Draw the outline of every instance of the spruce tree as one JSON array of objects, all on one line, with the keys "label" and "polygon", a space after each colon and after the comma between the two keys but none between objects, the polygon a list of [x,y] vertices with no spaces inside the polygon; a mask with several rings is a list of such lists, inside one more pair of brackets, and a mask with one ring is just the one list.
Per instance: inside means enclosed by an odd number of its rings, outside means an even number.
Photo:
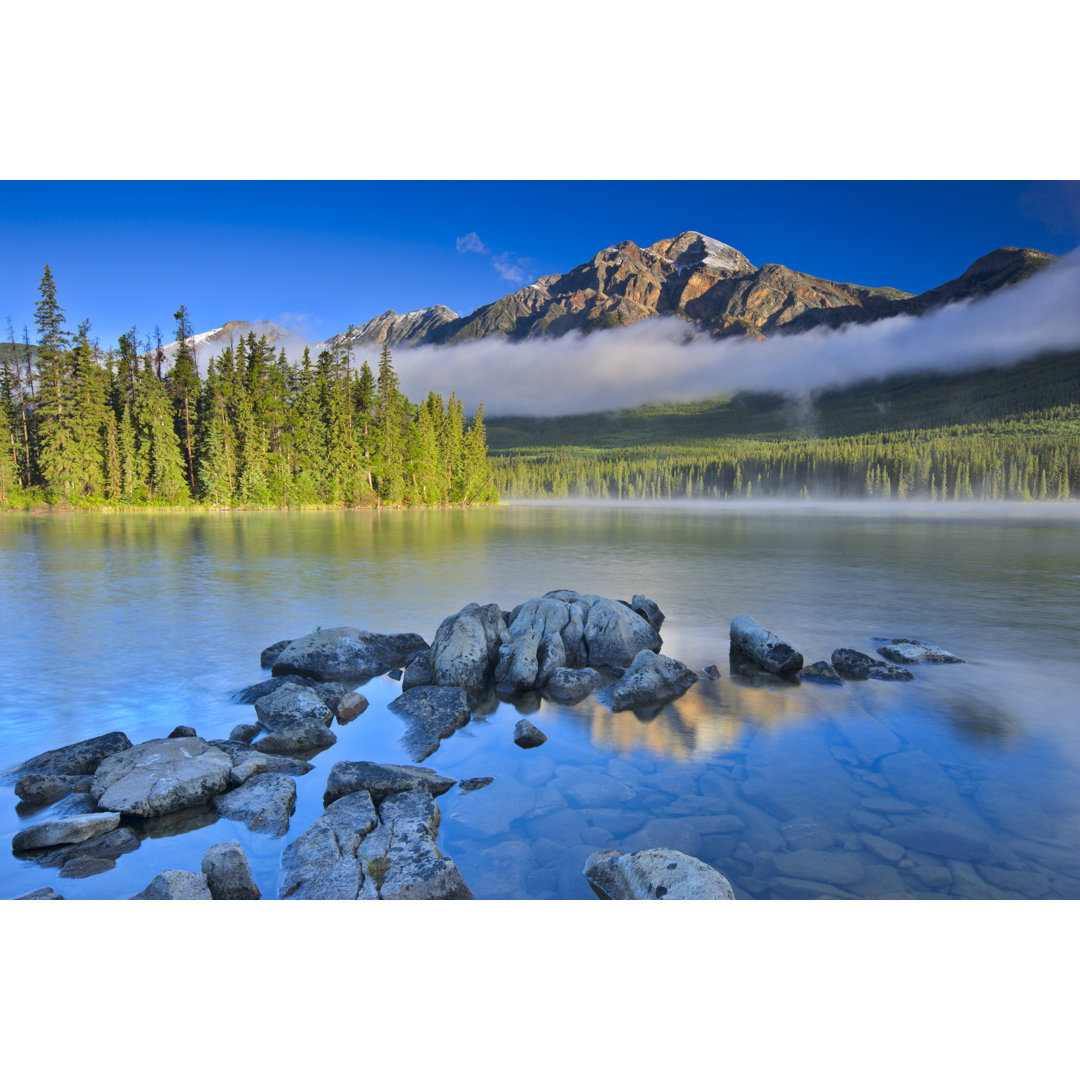
[{"label": "spruce tree", "polygon": [[182,305],[174,315],[177,325],[176,336],[177,350],[171,375],[172,387],[176,410],[178,434],[181,438],[190,489],[194,492],[196,485],[193,437],[194,433],[194,404],[198,396],[199,378],[194,352],[189,340],[193,336],[186,306]]}]

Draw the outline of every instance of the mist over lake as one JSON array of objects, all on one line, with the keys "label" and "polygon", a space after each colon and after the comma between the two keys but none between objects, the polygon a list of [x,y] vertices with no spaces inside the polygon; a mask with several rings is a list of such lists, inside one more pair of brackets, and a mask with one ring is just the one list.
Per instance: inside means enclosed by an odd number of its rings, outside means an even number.
[{"label": "mist over lake", "polygon": [[[603,848],[675,847],[720,870],[742,898],[1080,898],[1080,739],[1072,706],[1080,634],[1075,603],[1080,575],[1080,517],[1072,507],[952,507],[815,504],[724,505],[688,501],[669,504],[554,504],[373,512],[0,516],[4,662],[0,674],[0,771],[48,749],[117,730],[139,743],[188,724],[204,739],[221,739],[255,712],[230,697],[261,678],[259,652],[276,640],[343,624],[385,633],[414,631],[430,642],[441,621],[471,601],[511,607],[560,587],[622,599],[643,593],[664,610],[662,653],[688,664],[701,678],[683,696],[657,710],[614,712],[594,695],[571,707],[530,694],[499,701],[443,742],[423,764],[450,778],[494,777],[482,790],[441,794],[438,842],[478,898],[591,899],[582,870],[587,856]],[[0,896],[13,897],[47,886],[69,898],[127,898],[165,869],[195,870],[209,845],[238,839],[264,898],[277,896],[280,852],[321,814],[327,774],[337,760],[408,764],[401,720],[388,709],[401,683],[381,675],[359,687],[371,706],[349,725],[333,724],[338,743],[312,758],[313,771],[296,778],[297,802],[286,836],[267,837],[211,812],[148,833],[109,870],[75,878],[28,855],[2,857]],[[848,681],[839,688],[742,674],[728,663],[728,624],[744,613],[794,643],[810,664],[845,646],[875,655],[875,638],[915,637],[953,651],[967,664],[913,664],[911,682]],[[17,814],[10,786],[2,804],[4,839],[50,815],[50,808]],[[524,751],[513,744],[514,723],[524,714],[549,736],[544,746]]]}]

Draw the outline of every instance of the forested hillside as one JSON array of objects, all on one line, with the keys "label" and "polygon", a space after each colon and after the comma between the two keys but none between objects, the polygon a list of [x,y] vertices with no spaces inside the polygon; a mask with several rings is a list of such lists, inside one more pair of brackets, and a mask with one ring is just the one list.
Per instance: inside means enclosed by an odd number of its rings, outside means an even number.
[{"label": "forested hillside", "polygon": [[394,505],[472,504],[497,499],[487,458],[482,405],[468,425],[460,400],[432,393],[418,405],[402,395],[388,346],[383,349],[375,373],[344,344],[293,365],[252,333],[212,359],[201,379],[190,347],[191,325],[183,305],[175,314],[177,347],[171,368],[163,372],[165,355],[160,342],[139,344],[135,329],[120,337],[118,348],[103,355],[91,340],[88,322],[69,335],[50,269],[46,265],[36,310],[37,346],[16,342],[9,318],[7,347],[0,352],[0,506],[176,506],[197,503],[213,506]]},{"label": "forested hillside", "polygon": [[657,405],[616,413],[542,419],[492,419],[490,430],[498,487],[506,497],[666,498],[699,495],[722,498],[777,496],[960,499],[1068,499],[1080,491],[1080,353],[1044,356],[1009,368],[964,373],[907,375],[827,391],[799,400],[761,393],[687,404]]}]

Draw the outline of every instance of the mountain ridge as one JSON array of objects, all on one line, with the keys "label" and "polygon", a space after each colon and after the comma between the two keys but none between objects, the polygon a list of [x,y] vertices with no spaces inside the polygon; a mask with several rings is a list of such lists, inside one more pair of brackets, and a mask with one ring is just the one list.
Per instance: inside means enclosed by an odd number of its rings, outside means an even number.
[{"label": "mountain ridge", "polygon": [[[918,315],[953,302],[980,298],[1017,283],[1057,261],[1056,256],[1030,248],[1000,247],[976,259],[961,275],[918,295],[888,286],[869,286],[820,278],[773,262],[755,266],[741,251],[701,233],[688,231],[643,247],[628,239],[609,246],[562,274],[548,274],[463,316],[441,303],[399,314],[393,309],[310,346],[313,354],[335,346],[408,348],[423,345],[454,345],[490,337],[514,341],[615,328],[662,316],[683,317],[696,332],[716,337],[735,336],[764,337],[856,323],[867,323],[897,315]],[[268,342],[299,353],[307,343],[286,329],[264,320],[257,323],[233,322],[195,336],[196,347],[217,343],[269,327]]]}]

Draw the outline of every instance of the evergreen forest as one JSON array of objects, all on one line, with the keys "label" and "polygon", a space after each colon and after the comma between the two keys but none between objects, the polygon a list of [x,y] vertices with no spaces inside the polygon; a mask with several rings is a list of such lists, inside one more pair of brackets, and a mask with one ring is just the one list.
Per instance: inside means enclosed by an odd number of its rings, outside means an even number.
[{"label": "evergreen forest", "polygon": [[468,423],[460,399],[430,393],[422,403],[411,403],[401,392],[389,348],[384,347],[374,372],[366,361],[357,365],[348,346],[335,347],[312,359],[307,349],[297,365],[252,333],[220,351],[200,375],[193,350],[190,318],[184,306],[175,313],[177,345],[170,366],[159,336],[140,341],[134,327],[105,355],[91,339],[88,321],[69,333],[50,267],[45,266],[35,313],[37,343],[32,347],[26,329],[18,343],[9,317],[8,340],[0,350],[0,506],[11,508],[177,507],[424,506],[491,502],[498,499],[487,454],[482,405]]}]

